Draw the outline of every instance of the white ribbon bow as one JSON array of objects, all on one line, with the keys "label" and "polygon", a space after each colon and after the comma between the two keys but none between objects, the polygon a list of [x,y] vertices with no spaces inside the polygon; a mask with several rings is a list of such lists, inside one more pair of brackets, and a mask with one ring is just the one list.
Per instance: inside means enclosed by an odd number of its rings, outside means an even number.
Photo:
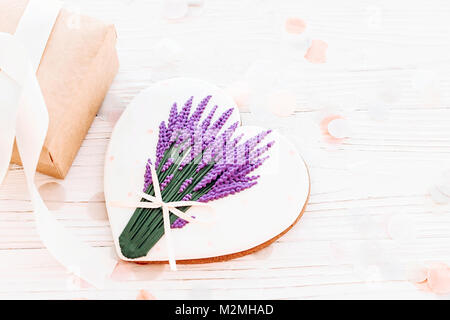
[{"label": "white ribbon bow", "polygon": [[206,223],[201,221],[192,218],[192,217],[178,209],[176,207],[197,206],[202,206],[211,208],[209,204],[195,201],[187,201],[165,202],[162,199],[159,181],[155,168],[151,165],[150,165],[153,187],[154,185],[155,196],[140,192],[139,196],[150,202],[139,202],[133,203],[111,202],[111,205],[119,207],[140,208],[162,208],[165,235],[167,240],[168,257],[171,270],[176,271],[176,261],[172,242],[170,220],[169,211],[181,218],[189,222],[202,223]]}]

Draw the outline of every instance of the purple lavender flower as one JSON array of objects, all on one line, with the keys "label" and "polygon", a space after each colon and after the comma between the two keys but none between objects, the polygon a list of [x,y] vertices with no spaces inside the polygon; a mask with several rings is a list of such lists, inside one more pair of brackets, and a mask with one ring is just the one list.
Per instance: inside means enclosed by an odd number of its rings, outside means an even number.
[{"label": "purple lavender flower", "polygon": [[180,129],[185,128],[186,125],[188,121],[191,108],[192,108],[193,98],[195,97],[191,96],[186,102],[184,106],[180,112],[177,119],[177,128]]},{"label": "purple lavender flower", "polygon": [[169,174],[161,184],[160,187],[162,192],[164,190],[166,186],[170,183],[173,178],[174,175],[172,173],[170,176]]},{"label": "purple lavender flower", "polygon": [[275,141],[272,141],[261,147],[253,151],[250,155],[250,161],[253,161],[258,158],[266,152],[274,145]]},{"label": "purple lavender flower", "polygon": [[216,136],[221,129],[229,118],[235,109],[231,108],[230,108],[221,115],[214,123],[210,128],[205,129],[204,133],[203,134],[203,148],[207,148],[205,147],[211,143],[211,142],[215,140]]},{"label": "purple lavender flower", "polygon": [[177,218],[171,226],[172,229],[181,228],[183,228],[188,222],[186,220],[179,218]]},{"label": "purple lavender flower", "polygon": [[169,158],[163,166],[161,170],[161,172],[163,172],[167,171],[174,162],[174,159],[173,158]]},{"label": "purple lavender flower", "polygon": [[166,148],[167,140],[167,128],[164,121],[163,120],[160,124],[159,129],[159,136],[157,145],[156,150],[156,158],[155,167],[158,168],[160,162],[163,157]]},{"label": "purple lavender flower", "polygon": [[208,115],[203,121],[201,125],[202,130],[202,134],[204,134],[210,125],[210,124],[215,113],[219,106],[215,105]]},{"label": "purple lavender flower", "polygon": [[227,129],[222,133],[219,139],[215,139],[212,141],[205,147],[202,159],[196,170],[197,173],[202,169],[209,163],[215,160],[216,162],[222,159],[222,157],[225,162],[227,155],[231,150],[234,143],[235,142],[229,143],[231,137],[237,128],[240,122],[236,122]]},{"label": "purple lavender flower", "polygon": [[181,193],[184,192],[187,187],[191,184],[193,180],[192,178],[189,178],[185,180],[180,187],[179,191],[177,192]]},{"label": "purple lavender flower", "polygon": [[152,178],[150,165],[151,167],[152,163],[151,159],[148,159],[146,166],[146,169],[144,179],[144,185],[143,192],[146,192],[148,188],[152,183]]},{"label": "purple lavender flower", "polygon": [[[172,229],[179,228],[183,228],[186,224],[190,223],[189,222],[181,218],[177,218],[171,226]],[[193,216],[191,217],[195,219],[195,216]]]},{"label": "purple lavender flower", "polygon": [[176,131],[178,115],[177,106],[177,105],[178,104],[174,103],[170,111],[168,123],[167,127],[165,140],[166,142],[166,147],[164,151],[166,151],[172,142],[175,140],[176,136],[175,129]]},{"label": "purple lavender flower", "polygon": [[168,130],[173,130],[175,127],[177,122],[178,116],[177,105],[175,102],[171,108],[169,116],[168,125]]},{"label": "purple lavender flower", "polygon": [[232,195],[252,187],[253,186],[257,184],[257,181],[253,181],[255,182],[250,182],[246,183],[242,182],[238,182],[232,183],[228,185],[217,188],[200,197],[197,201],[203,202],[207,202],[218,199],[223,198],[229,195]]},{"label": "purple lavender flower", "polygon": [[199,191],[200,190],[213,181],[227,169],[225,168],[227,168],[225,164],[219,163],[214,166],[212,170],[210,170],[200,182],[195,186],[193,190],[195,191]]},{"label": "purple lavender flower", "polygon": [[203,113],[206,107],[212,96],[210,95],[209,95],[206,97],[201,101],[196,109],[192,115],[189,119],[187,126],[188,128],[193,129],[195,129],[194,128],[200,120]]},{"label": "purple lavender flower", "polygon": [[182,201],[190,201],[192,198],[192,194],[190,193],[188,194],[186,194],[182,199]]}]

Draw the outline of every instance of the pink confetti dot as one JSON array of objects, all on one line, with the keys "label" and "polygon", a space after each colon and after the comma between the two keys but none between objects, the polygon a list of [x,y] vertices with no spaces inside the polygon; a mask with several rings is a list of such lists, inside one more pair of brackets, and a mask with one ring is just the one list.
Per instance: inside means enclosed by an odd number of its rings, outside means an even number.
[{"label": "pink confetti dot", "polygon": [[56,182],[49,182],[40,186],[38,190],[41,196],[49,210],[57,210],[61,208],[64,204],[65,198],[65,191],[64,186]]},{"label": "pink confetti dot", "polygon": [[328,45],[325,41],[319,40],[312,40],[311,46],[307,51],[305,55],[305,59],[312,63],[317,64],[325,63],[326,61],[326,53],[328,46]]},{"label": "pink confetti dot", "polygon": [[432,292],[439,294],[450,294],[450,267],[443,263],[435,263],[428,268],[427,279],[428,285]]},{"label": "pink confetti dot", "polygon": [[90,217],[95,220],[103,221],[107,221],[108,219],[107,211],[105,203],[104,193],[103,192],[99,192],[94,195],[89,201],[87,207],[87,211]]},{"label": "pink confetti dot", "polygon": [[416,265],[412,265],[407,268],[406,272],[406,276],[407,280],[413,283],[419,283],[423,282],[427,280],[427,270],[424,266]]},{"label": "pink confetti dot", "polygon": [[291,18],[287,18],[285,22],[285,29],[287,33],[292,34],[300,34],[304,32],[306,28],[306,24],[305,21],[299,18],[295,17],[289,17]]},{"label": "pink confetti dot", "polygon": [[327,128],[328,129],[328,133],[333,137],[338,139],[342,139],[348,137],[349,135],[348,131],[348,126],[346,120],[342,119],[335,119],[331,121],[330,121]]},{"label": "pink confetti dot", "polygon": [[337,143],[342,142],[343,139],[337,138],[331,135],[329,131],[329,124],[333,121],[339,119],[343,119],[343,117],[342,116],[333,114],[334,115],[329,115],[323,118],[319,125],[322,134],[327,142],[333,143]]},{"label": "pink confetti dot", "polygon": [[156,300],[156,298],[150,293],[147,290],[141,289],[138,294],[136,298],[136,300]]},{"label": "pink confetti dot", "polygon": [[238,81],[229,86],[226,90],[233,98],[240,111],[249,111],[250,93],[249,89],[248,84],[242,81]]},{"label": "pink confetti dot", "polygon": [[163,14],[166,19],[175,20],[181,19],[182,18],[186,16],[188,12],[188,5],[187,0],[164,0],[163,7]]}]

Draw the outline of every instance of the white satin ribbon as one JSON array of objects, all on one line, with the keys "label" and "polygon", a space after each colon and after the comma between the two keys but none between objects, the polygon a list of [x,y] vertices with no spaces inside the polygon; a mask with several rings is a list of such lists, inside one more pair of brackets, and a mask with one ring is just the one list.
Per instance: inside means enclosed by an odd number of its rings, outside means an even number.
[{"label": "white satin ribbon", "polygon": [[[43,243],[49,251],[60,263],[78,276],[96,287],[103,287],[106,277],[111,274],[117,262],[110,253],[90,247],[69,233],[50,212],[43,201],[34,183],[35,172],[48,130],[48,114],[45,102],[35,74],[47,41],[60,9],[59,2],[48,0],[30,0],[29,4],[14,36],[6,33],[0,33],[0,183],[2,182],[8,169],[12,153],[12,149],[15,137],[21,158],[33,208],[38,233]],[[30,43],[26,39],[33,39]]]},{"label": "white satin ribbon", "polygon": [[141,192],[139,196],[151,202],[136,202],[132,203],[116,202],[111,202],[110,205],[118,207],[141,208],[162,208],[164,227],[165,235],[167,243],[168,257],[171,270],[176,271],[176,261],[172,242],[170,220],[169,212],[171,212],[177,216],[189,222],[202,223],[207,223],[192,218],[192,217],[176,208],[178,207],[195,206],[210,207],[210,204],[194,201],[187,201],[165,202],[162,199],[159,181],[156,171],[153,166],[150,166],[153,186],[154,186],[155,196],[154,196]]}]

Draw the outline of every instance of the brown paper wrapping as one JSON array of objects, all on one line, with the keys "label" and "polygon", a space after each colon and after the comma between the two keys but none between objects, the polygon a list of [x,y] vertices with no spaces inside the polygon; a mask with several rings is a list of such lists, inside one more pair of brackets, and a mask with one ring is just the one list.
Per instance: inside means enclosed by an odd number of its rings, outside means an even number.
[{"label": "brown paper wrapping", "polygon": [[[107,25],[92,18],[71,13],[63,9],[60,13],[54,26],[45,50],[37,73],[37,77],[49,112],[49,125],[47,137],[40,158],[37,170],[42,173],[58,178],[64,178],[68,172],[79,149],[118,70],[118,59],[115,47],[116,39],[116,33],[113,25]],[[0,32],[14,33],[29,0],[0,0]],[[22,164],[15,144],[11,163]]]}]

